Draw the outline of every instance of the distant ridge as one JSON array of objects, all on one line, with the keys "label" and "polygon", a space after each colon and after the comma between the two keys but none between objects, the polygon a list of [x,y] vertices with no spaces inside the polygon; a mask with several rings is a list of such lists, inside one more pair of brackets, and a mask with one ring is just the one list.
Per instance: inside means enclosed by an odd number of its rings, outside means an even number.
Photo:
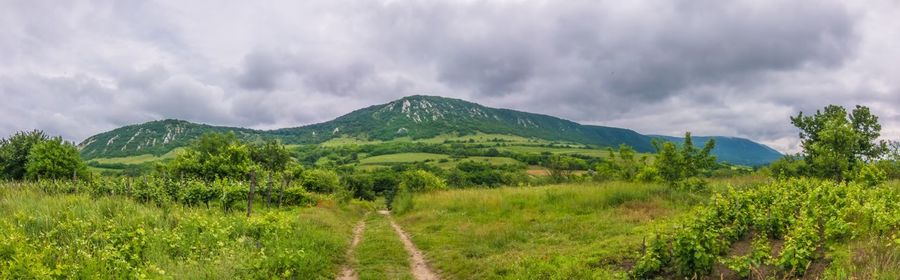
[{"label": "distant ridge", "polygon": [[[82,156],[86,158],[115,157],[149,154],[160,155],[186,145],[204,133],[233,131],[239,138],[250,141],[277,138],[288,144],[310,144],[321,143],[337,137],[351,137],[374,140],[389,140],[401,137],[423,139],[448,134],[464,135],[477,133],[504,134],[555,141],[564,141],[596,146],[615,146],[626,144],[641,152],[653,152],[652,138],[661,138],[671,141],[680,141],[678,137],[642,135],[630,129],[579,124],[571,121],[551,116],[505,109],[491,108],[463,100],[434,96],[413,95],[384,104],[376,105],[356,110],[331,121],[305,126],[272,130],[257,130],[244,128],[213,126],[178,120],[164,120],[123,127],[89,137],[80,144]],[[753,165],[765,164],[781,156],[778,152],[766,146],[746,139],[739,138],[712,136],[720,143],[714,152],[721,160],[738,164]],[[697,139],[701,143],[707,140]]]}]

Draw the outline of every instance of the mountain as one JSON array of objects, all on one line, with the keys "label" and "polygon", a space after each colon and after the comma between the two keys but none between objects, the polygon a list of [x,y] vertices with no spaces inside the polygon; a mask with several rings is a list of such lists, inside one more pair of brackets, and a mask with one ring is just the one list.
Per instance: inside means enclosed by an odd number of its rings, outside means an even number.
[{"label": "mountain", "polygon": [[[744,138],[717,136],[691,136],[695,147],[701,147],[707,143],[710,139],[715,139],[715,146],[712,152],[716,156],[718,160],[735,164],[742,165],[755,166],[769,163],[783,157],[781,153],[767,146]],[[684,138],[658,135],[650,135],[650,137],[661,139],[679,144],[683,143]]]},{"label": "mountain", "polygon": [[[504,134],[558,141],[566,141],[598,146],[616,146],[626,144],[641,152],[654,152],[651,142],[653,138],[628,129],[580,124],[555,117],[512,110],[492,108],[458,99],[416,95],[402,98],[388,103],[359,109],[330,121],[311,125],[273,130],[262,130],[204,125],[177,120],[165,120],[124,127],[90,137],[79,144],[83,158],[114,157],[148,154],[160,155],[187,144],[204,133],[233,131],[239,138],[251,141],[272,138],[277,138],[288,144],[305,144],[320,143],[338,137],[351,137],[374,140],[387,140],[403,137],[415,139],[424,139],[446,134],[471,134],[479,132],[490,134]],[[731,145],[715,151],[721,159],[741,160],[745,164],[760,164],[770,162],[759,159],[767,159],[778,153],[769,148],[746,139],[721,137],[743,145]],[[744,160],[743,155],[749,155],[750,160]]]}]

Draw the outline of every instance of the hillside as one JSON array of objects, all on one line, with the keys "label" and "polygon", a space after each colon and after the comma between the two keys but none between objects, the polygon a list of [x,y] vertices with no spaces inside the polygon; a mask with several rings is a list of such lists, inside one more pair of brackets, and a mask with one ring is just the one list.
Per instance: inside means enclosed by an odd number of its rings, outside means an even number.
[{"label": "hillside", "polygon": [[[305,126],[265,131],[241,128],[212,126],[177,120],[165,120],[124,127],[90,137],[79,144],[83,158],[119,157],[146,154],[160,155],[187,144],[204,133],[233,131],[240,138],[251,141],[269,138],[277,138],[288,144],[311,144],[320,143],[339,137],[349,137],[372,140],[390,140],[398,138],[425,139],[447,134],[468,135],[478,133],[511,135],[555,141],[571,142],[595,146],[615,146],[625,143],[640,152],[654,152],[651,143],[652,138],[627,129],[581,124],[555,117],[512,110],[492,108],[458,99],[416,95],[402,98],[394,101],[357,110],[327,122]],[[732,138],[722,138],[723,147],[716,149],[716,153],[723,161],[752,165],[766,163],[780,155],[772,149],[746,139]]]},{"label": "hillside", "polygon": [[[695,146],[701,147],[711,139],[715,139],[716,146],[713,150],[713,154],[716,155],[718,160],[741,165],[748,165],[752,166],[764,164],[774,161],[782,157],[781,153],[767,146],[743,138],[716,136],[691,136]],[[658,138],[677,143],[682,143],[684,138],[678,137],[655,135],[651,135],[652,138]]]}]

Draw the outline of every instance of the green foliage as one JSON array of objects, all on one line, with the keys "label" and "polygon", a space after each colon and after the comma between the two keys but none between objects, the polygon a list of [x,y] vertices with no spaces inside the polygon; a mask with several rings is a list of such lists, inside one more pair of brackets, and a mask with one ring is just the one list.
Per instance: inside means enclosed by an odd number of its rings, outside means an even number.
[{"label": "green foliage", "polygon": [[293,186],[284,190],[283,200],[282,202],[287,205],[295,205],[304,206],[313,205],[316,203],[316,199],[311,195],[303,188],[299,186]]},{"label": "green foliage", "polygon": [[0,185],[0,279],[208,279],[331,279],[344,259],[353,222],[361,218],[362,210],[355,206],[336,208],[293,208],[288,211],[265,211],[248,218],[241,214],[227,214],[215,209],[159,208],[138,203],[130,199],[116,196],[90,197],[78,194],[51,194],[41,191],[49,182]]},{"label": "green foliage", "polygon": [[463,161],[458,164],[447,173],[448,185],[458,188],[475,186],[492,187],[498,187],[504,185],[515,185],[525,175],[523,166],[517,165],[494,165],[489,163],[469,161]]},{"label": "green foliage", "polygon": [[270,139],[261,144],[250,145],[250,152],[252,160],[262,166],[265,170],[279,172],[285,170],[290,160],[290,154],[286,148],[277,140],[273,139]]},{"label": "green foliage", "polygon": [[772,177],[783,179],[801,177],[810,173],[807,163],[800,155],[788,155],[771,163],[768,167],[768,172],[770,172]]},{"label": "green foliage", "polygon": [[566,155],[554,154],[549,157],[545,165],[549,171],[551,179],[555,182],[563,182],[572,178],[573,171],[587,169],[587,164],[584,160]]},{"label": "green foliage", "polygon": [[594,167],[595,174],[594,179],[598,181],[602,181],[614,179],[623,181],[636,182],[640,181],[647,182],[654,181],[656,176],[656,170],[647,165],[647,158],[645,157],[638,159],[636,155],[636,151],[627,145],[621,144],[618,149],[618,156],[613,149],[609,148],[609,158]]},{"label": "green foliage", "polygon": [[[685,277],[702,276],[710,272],[716,260],[742,274],[746,274],[750,268],[769,263],[776,265],[784,273],[799,276],[804,275],[812,262],[824,257],[819,252],[827,244],[866,234],[882,235],[900,230],[900,206],[895,202],[900,196],[900,191],[892,188],[873,188],[857,183],[846,184],[808,179],[781,180],[767,185],[737,190],[730,189],[724,195],[715,195],[709,205],[697,209],[679,226],[668,232],[663,232],[651,247],[664,247],[651,249],[640,258],[633,271],[633,275],[644,279],[669,272]],[[753,252],[748,256],[736,256],[724,257],[733,243],[749,235],[753,240]],[[778,256],[772,256],[768,238],[785,240]]]},{"label": "green foliage", "polygon": [[685,134],[684,143],[679,147],[672,142],[654,143],[658,148],[657,156],[655,159],[654,164],[661,179],[674,187],[679,187],[694,190],[701,188],[705,185],[700,178],[711,168],[715,166],[715,157],[710,153],[715,146],[715,140],[708,140],[702,149],[694,148],[690,132]]},{"label": "green foliage", "polygon": [[368,200],[371,201],[375,199],[374,180],[372,176],[368,174],[360,174],[362,173],[345,176],[343,177],[344,188],[349,191],[352,197],[364,200]]},{"label": "green foliage", "polygon": [[70,178],[77,174],[81,178],[87,177],[87,172],[85,164],[82,161],[77,149],[73,144],[64,141],[59,137],[35,143],[28,154],[25,167],[27,171],[27,176],[34,179],[41,178],[55,179]]},{"label": "green foliage", "polygon": [[320,193],[334,193],[340,186],[340,181],[337,173],[331,170],[321,169],[313,169],[302,172],[302,184],[310,191]]},{"label": "green foliage", "polygon": [[0,179],[22,180],[27,175],[26,165],[28,161],[28,156],[33,146],[40,143],[51,139],[41,131],[36,130],[25,132],[18,132],[8,139],[0,139]]},{"label": "green foliage", "polygon": [[829,105],[822,111],[817,111],[813,116],[804,116],[802,112],[791,118],[791,123],[801,130],[800,135],[804,155],[814,175],[839,181],[847,179],[848,172],[857,169],[858,165],[881,158],[888,151],[887,142],[877,139],[880,135],[881,126],[878,122],[878,117],[871,114],[869,108],[858,105],[853,111],[848,114],[847,110],[841,106]]},{"label": "green foliage", "polygon": [[865,164],[860,166],[859,165],[859,170],[855,172],[852,177],[854,181],[855,181],[870,187],[874,187],[879,185],[883,183],[887,180],[887,174],[879,165],[873,164]]},{"label": "green foliage", "polygon": [[422,170],[416,170],[403,173],[399,186],[400,190],[407,190],[412,193],[423,192],[428,192],[438,190],[443,190],[447,189],[446,182],[441,178],[428,171]]},{"label": "green foliage", "polygon": [[228,134],[205,134],[193,143],[173,160],[170,167],[172,173],[187,176],[192,176],[209,180],[213,180],[217,178],[245,178],[254,167],[249,147],[239,141],[232,132]]},{"label": "green foliage", "polygon": [[392,198],[388,208],[392,211],[397,214],[403,214],[411,211],[414,207],[413,192],[404,188],[400,188],[397,192]]}]

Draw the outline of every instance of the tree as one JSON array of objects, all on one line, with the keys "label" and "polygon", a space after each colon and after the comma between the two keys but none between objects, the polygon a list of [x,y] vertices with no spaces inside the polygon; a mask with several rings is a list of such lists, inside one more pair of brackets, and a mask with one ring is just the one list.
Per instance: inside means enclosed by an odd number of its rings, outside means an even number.
[{"label": "tree", "polygon": [[33,145],[27,157],[27,163],[25,166],[27,173],[27,177],[35,179],[40,178],[58,179],[71,178],[76,174],[81,177],[85,177],[87,170],[75,145],[69,142],[63,141],[61,137],[57,137],[49,140],[41,141]]},{"label": "tree", "polygon": [[306,189],[313,192],[324,193],[333,193],[340,185],[340,181],[337,173],[331,170],[319,169],[314,169],[303,172],[302,177],[302,182]]},{"label": "tree", "polygon": [[181,174],[194,176],[208,180],[219,178],[230,178],[241,179],[247,176],[254,166],[248,146],[237,140],[233,133],[224,134],[210,133],[202,136],[190,145],[173,160],[170,169],[174,172]]},{"label": "tree", "polygon": [[372,176],[368,174],[361,173],[359,174],[355,174],[344,177],[344,184],[346,189],[349,190],[354,198],[371,201],[375,199],[374,184],[374,180]]},{"label": "tree", "polygon": [[8,139],[0,139],[0,178],[19,180],[25,178],[27,173],[26,166],[28,160],[28,156],[33,146],[41,142],[49,140],[49,137],[41,131],[36,130],[26,132],[22,131],[15,134]]},{"label": "tree", "polygon": [[656,172],[663,180],[673,186],[684,186],[691,189],[697,188],[696,184],[703,184],[700,178],[706,170],[714,166],[717,159],[710,153],[715,146],[715,140],[711,139],[707,141],[702,149],[697,149],[693,144],[690,132],[687,132],[683,143],[680,148],[671,142],[661,142],[654,141],[653,144],[657,149],[657,156],[655,160]]},{"label": "tree", "polygon": [[547,160],[546,166],[548,169],[550,177],[556,182],[561,182],[571,177],[574,171],[584,167],[586,170],[587,163],[583,160],[569,156],[553,154],[549,156]]},{"label": "tree", "polygon": [[804,116],[801,111],[796,117],[791,117],[791,123],[800,129],[800,136],[803,153],[805,159],[815,174],[821,177],[832,178],[838,181],[842,181],[850,177],[851,173],[860,168],[864,164],[881,158],[888,150],[887,144],[884,140],[879,140],[881,127],[877,116],[873,115],[867,107],[857,105],[853,111],[848,114],[847,109],[836,105],[829,105],[822,111],[817,111],[813,116]]},{"label": "tree", "polygon": [[255,144],[250,146],[251,156],[252,160],[262,166],[266,170],[272,172],[279,172],[284,170],[290,160],[290,154],[284,146],[275,139],[270,139],[261,144]]}]

